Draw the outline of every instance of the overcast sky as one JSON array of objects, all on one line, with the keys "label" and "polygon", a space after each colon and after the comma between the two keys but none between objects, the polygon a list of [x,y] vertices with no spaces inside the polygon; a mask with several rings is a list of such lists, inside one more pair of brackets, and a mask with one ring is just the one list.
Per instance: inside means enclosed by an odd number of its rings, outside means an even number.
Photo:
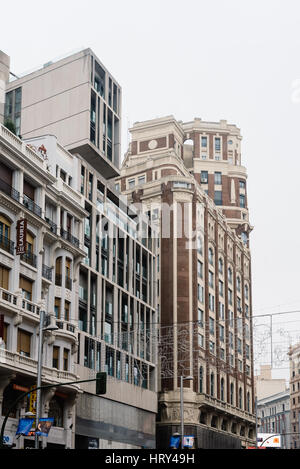
[{"label": "overcast sky", "polygon": [[[16,0],[12,3],[6,2],[1,5],[0,48],[11,57],[11,70],[16,74],[26,71],[79,48],[90,47],[123,87],[123,152],[128,144],[127,127],[138,121],[173,114],[178,120],[189,121],[195,117],[215,121],[225,119],[240,126],[243,137],[242,161],[248,170],[248,194],[251,222],[254,227],[251,237],[253,268],[253,314],[300,309],[299,191],[300,157],[300,0],[113,0],[60,1]],[[291,329],[300,329],[300,312]]]}]

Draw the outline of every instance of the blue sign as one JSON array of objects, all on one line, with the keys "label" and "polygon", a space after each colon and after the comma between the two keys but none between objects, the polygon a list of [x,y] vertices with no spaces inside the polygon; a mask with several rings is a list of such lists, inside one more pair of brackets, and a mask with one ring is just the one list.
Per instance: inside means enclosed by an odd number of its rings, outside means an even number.
[{"label": "blue sign", "polygon": [[175,436],[171,436],[170,441],[170,448],[177,449],[180,447],[180,442],[181,438],[180,435],[177,436],[173,435]]},{"label": "blue sign", "polygon": [[28,435],[32,427],[34,420],[35,419],[29,418],[22,418],[19,420],[18,429],[17,427],[16,435]]}]

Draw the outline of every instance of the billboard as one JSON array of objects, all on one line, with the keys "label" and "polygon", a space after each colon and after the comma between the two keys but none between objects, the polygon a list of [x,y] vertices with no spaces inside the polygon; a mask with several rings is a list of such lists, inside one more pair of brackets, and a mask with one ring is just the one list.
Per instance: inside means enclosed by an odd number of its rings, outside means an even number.
[{"label": "billboard", "polygon": [[269,433],[258,433],[257,436],[257,443],[258,447],[262,447],[279,448],[281,447],[281,435]]}]

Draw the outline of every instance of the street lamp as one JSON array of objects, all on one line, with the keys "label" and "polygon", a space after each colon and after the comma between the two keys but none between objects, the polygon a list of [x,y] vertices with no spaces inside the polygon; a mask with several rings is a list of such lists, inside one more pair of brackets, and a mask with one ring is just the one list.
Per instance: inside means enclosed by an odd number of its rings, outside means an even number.
[{"label": "street lamp", "polygon": [[[40,313],[39,336],[38,358],[37,377],[37,384],[36,409],[36,430],[38,425],[40,417],[41,411],[41,391],[40,386],[41,388],[42,368],[42,363],[43,341],[43,331],[53,331],[59,329],[57,325],[52,323],[45,327],[45,311],[41,310]],[[35,430],[35,449],[39,449],[39,438]]]},{"label": "street lamp", "polygon": [[183,380],[188,380],[192,381],[194,379],[193,376],[189,376],[185,377],[184,376],[180,376],[180,405],[181,425],[181,449],[185,448],[184,447],[184,441],[183,443],[184,437],[184,413],[183,394]]}]

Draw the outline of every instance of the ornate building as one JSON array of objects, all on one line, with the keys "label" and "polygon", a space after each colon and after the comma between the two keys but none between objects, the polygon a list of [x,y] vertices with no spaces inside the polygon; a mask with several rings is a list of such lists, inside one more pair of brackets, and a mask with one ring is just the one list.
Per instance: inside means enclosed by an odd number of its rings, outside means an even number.
[{"label": "ornate building", "polygon": [[160,362],[159,412],[157,422],[157,447],[167,447],[172,433],[180,431],[180,376],[186,378],[192,376],[194,380],[184,379],[184,412],[185,434],[195,435],[197,448],[236,448],[252,443],[255,435],[251,301],[251,260],[249,246],[249,225],[246,191],[246,170],[241,164],[240,131],[225,121],[218,123],[202,122],[199,118],[189,123],[183,123],[170,117],[135,123],[131,130],[132,140],[121,169],[121,177],[116,179],[116,187],[149,216],[152,222],[156,222],[160,231],[158,265],[158,289],[160,328],[159,354]]}]

